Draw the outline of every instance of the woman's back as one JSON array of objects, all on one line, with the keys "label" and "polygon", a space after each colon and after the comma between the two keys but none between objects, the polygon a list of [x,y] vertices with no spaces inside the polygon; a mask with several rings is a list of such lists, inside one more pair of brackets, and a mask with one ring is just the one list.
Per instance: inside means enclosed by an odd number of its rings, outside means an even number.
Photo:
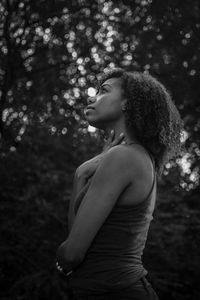
[{"label": "woman's back", "polygon": [[132,165],[132,168],[130,168],[130,177],[132,180],[130,186],[125,189],[118,199],[116,205],[125,207],[134,205],[143,201],[148,195],[151,190],[152,185],[154,180],[154,163],[153,159],[141,144],[133,143],[126,144],[122,145],[122,151],[125,145],[127,151],[123,154],[129,156],[130,161],[130,165]]}]

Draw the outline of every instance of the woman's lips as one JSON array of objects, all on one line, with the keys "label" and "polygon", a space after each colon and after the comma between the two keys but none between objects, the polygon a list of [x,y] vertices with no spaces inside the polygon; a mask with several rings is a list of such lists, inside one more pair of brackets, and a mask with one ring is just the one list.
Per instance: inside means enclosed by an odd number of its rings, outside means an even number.
[{"label": "woman's lips", "polygon": [[86,111],[96,110],[92,107],[88,107],[87,106]]},{"label": "woman's lips", "polygon": [[90,106],[87,106],[86,109],[88,110],[89,109],[93,109],[94,111],[94,107]]}]

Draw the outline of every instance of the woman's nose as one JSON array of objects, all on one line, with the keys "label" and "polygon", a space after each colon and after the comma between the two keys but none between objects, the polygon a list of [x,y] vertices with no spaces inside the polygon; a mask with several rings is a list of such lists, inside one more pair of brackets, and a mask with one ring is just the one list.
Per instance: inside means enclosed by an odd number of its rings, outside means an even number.
[{"label": "woman's nose", "polygon": [[88,97],[87,102],[88,105],[95,102],[95,97],[90,97],[92,96]]}]

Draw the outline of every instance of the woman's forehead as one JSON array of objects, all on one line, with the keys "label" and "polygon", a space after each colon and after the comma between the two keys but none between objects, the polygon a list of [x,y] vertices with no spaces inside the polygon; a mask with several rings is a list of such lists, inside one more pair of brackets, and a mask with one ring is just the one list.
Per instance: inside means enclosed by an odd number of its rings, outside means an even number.
[{"label": "woman's forehead", "polygon": [[112,87],[117,88],[121,88],[121,80],[122,79],[113,77],[111,78],[110,78],[104,81],[101,85],[105,85],[107,84],[111,86]]}]

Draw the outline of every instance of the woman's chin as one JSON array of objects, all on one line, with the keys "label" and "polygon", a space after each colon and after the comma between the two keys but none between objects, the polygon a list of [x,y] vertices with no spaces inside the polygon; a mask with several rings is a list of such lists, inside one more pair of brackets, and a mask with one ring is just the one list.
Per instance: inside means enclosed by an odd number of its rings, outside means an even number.
[{"label": "woman's chin", "polygon": [[101,123],[100,123],[96,120],[91,120],[90,118],[86,118],[89,125],[98,129],[103,129],[103,127]]}]

